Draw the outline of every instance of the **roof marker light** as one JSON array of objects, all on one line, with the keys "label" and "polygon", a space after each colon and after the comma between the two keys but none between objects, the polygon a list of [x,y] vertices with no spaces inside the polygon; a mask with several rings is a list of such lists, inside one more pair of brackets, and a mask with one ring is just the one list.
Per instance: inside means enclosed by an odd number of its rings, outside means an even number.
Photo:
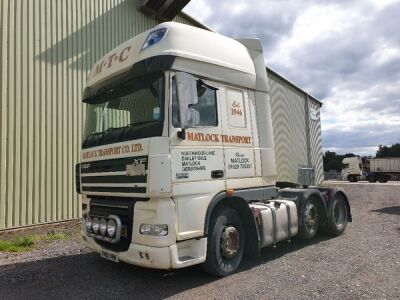
[{"label": "roof marker light", "polygon": [[158,43],[163,39],[167,32],[167,29],[165,28],[161,28],[154,31],[150,32],[148,36],[141,49],[142,50],[144,50]]}]

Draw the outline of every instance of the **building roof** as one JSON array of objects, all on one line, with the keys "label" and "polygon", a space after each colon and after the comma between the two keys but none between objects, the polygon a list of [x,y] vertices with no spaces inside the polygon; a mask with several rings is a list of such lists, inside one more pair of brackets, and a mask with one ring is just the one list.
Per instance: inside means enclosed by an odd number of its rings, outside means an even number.
[{"label": "building roof", "polygon": [[183,11],[182,10],[179,14],[182,18],[186,19],[192,23],[200,28],[205,29],[210,31],[215,32],[215,30],[208,26],[192,16],[188,14]]},{"label": "building roof", "polygon": [[270,67],[266,66],[267,73],[269,73],[283,81],[291,86],[296,89],[305,94],[310,98],[315,101],[322,106],[323,104],[319,99],[309,93],[298,86],[288,79],[272,69]]}]

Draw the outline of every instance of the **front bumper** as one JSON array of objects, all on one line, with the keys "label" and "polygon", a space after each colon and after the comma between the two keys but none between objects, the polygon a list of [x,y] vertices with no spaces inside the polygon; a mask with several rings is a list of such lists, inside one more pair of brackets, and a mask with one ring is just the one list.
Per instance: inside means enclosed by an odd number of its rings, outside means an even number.
[{"label": "front bumper", "polygon": [[99,253],[103,250],[116,256],[119,260],[130,264],[149,268],[160,269],[175,269],[202,263],[206,260],[207,238],[196,239],[180,242],[174,245],[165,247],[154,247],[132,243],[127,251],[121,252],[115,252],[108,249],[104,248],[97,244],[93,238],[86,236],[82,230],[83,239],[86,245],[92,250]]}]

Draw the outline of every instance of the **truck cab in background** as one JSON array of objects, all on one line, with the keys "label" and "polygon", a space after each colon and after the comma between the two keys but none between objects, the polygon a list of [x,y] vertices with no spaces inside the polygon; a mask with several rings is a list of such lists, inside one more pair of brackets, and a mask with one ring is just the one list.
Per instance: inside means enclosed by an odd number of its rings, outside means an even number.
[{"label": "truck cab in background", "polygon": [[278,190],[276,186],[275,152],[267,76],[261,42],[256,39],[234,40],[212,32],[181,24],[171,22],[162,24],[131,39],[109,53],[94,66],[89,76],[82,100],[86,105],[86,124],[82,142],[81,163],[76,166],[76,179],[77,191],[82,194],[82,236],[87,246],[108,259],[151,268],[174,269],[202,263],[205,270],[218,276],[227,276],[237,269],[244,255],[258,257],[260,249],[297,236],[306,239],[313,238],[319,230],[325,230],[336,236],[342,234],[351,218],[349,201],[342,190],[315,187]]},{"label": "truck cab in background", "polygon": [[342,163],[342,167],[341,176],[343,180],[347,180],[351,182],[357,182],[363,174],[363,166],[361,158],[357,156],[353,157],[347,157],[343,159]]},{"label": "truck cab in background", "polygon": [[366,180],[371,183],[382,182],[380,183],[385,183],[390,180],[395,181],[400,180],[400,158],[396,157],[377,158],[373,158],[365,159],[365,165],[360,157],[349,157],[343,159],[342,164],[342,170],[341,175],[343,180],[347,180],[351,182],[356,182],[359,180]]}]

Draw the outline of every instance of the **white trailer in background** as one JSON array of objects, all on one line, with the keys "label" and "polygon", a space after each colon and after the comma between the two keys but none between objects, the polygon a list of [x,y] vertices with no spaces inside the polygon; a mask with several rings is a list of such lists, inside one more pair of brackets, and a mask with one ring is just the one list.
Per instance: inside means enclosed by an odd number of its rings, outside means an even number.
[{"label": "white trailer in background", "polygon": [[81,152],[81,163],[76,166],[77,191],[82,194],[83,238],[87,246],[108,259],[151,268],[172,269],[202,264],[205,270],[218,276],[227,276],[237,269],[244,255],[259,256],[260,249],[297,236],[304,239],[312,239],[321,228],[336,236],[342,234],[351,218],[349,203],[344,191],[328,188],[276,189],[275,139],[281,138],[279,134],[274,136],[268,82],[261,43],[256,39],[234,40],[213,32],[175,23],[164,23],[131,39],[109,53],[96,64],[91,71],[82,100],[87,104],[86,123]]},{"label": "white trailer in background", "polygon": [[366,177],[369,182],[374,182],[378,181],[383,183],[392,180],[400,180],[400,157],[395,158],[379,158],[369,159],[369,169],[366,173]]}]

